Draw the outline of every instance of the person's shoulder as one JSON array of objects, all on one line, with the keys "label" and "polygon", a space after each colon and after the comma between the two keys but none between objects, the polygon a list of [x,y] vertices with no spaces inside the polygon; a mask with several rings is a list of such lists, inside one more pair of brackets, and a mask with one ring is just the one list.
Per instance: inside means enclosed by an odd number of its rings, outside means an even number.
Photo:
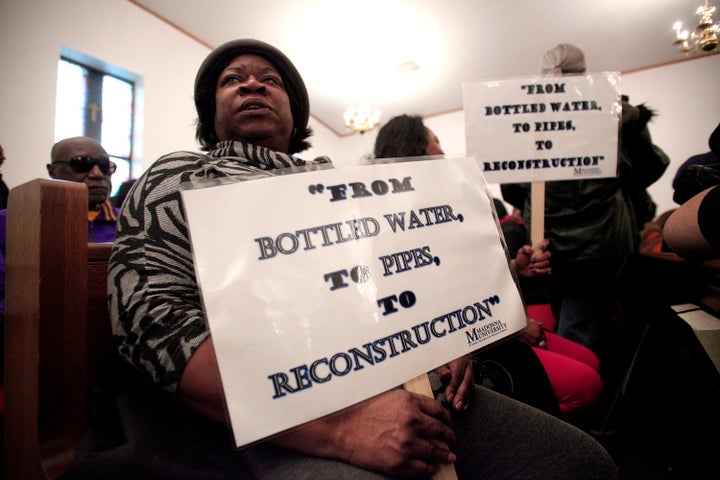
[{"label": "person's shoulder", "polygon": [[706,194],[702,201],[705,206],[710,205],[715,209],[715,219],[720,213],[720,183],[708,189]]},{"label": "person's shoulder", "polygon": [[161,164],[165,162],[179,159],[188,160],[196,160],[212,158],[211,156],[203,152],[192,151],[188,150],[179,150],[173,152],[167,153],[159,157],[153,164],[153,165]]},{"label": "person's shoulder", "polygon": [[149,166],[145,173],[146,174],[168,174],[181,173],[188,170],[196,169],[199,165],[213,160],[213,157],[205,153],[201,152],[185,150],[179,150],[162,155]]},{"label": "person's shoulder", "polygon": [[683,162],[677,170],[674,178],[673,182],[677,181],[678,177],[680,177],[687,168],[693,165],[708,165],[720,162],[720,158],[711,151],[706,152],[693,155]]}]

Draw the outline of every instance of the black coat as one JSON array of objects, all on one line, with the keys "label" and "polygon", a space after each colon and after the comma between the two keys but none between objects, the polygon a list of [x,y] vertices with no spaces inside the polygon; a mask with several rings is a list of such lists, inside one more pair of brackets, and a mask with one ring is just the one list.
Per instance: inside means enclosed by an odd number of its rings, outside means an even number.
[{"label": "black coat", "polygon": [[[639,247],[639,230],[634,199],[642,198],[646,188],[660,178],[669,164],[668,156],[653,143],[647,125],[654,113],[643,105],[633,107],[625,104],[623,109],[634,113],[626,117],[622,125],[617,177],[596,179],[552,181],[545,183],[545,237],[549,239],[553,266],[552,281],[558,289],[575,296],[606,294],[608,290],[623,289],[629,280],[631,260]],[[514,206],[521,209],[528,226],[531,218],[530,183],[500,185],[503,198]]]}]

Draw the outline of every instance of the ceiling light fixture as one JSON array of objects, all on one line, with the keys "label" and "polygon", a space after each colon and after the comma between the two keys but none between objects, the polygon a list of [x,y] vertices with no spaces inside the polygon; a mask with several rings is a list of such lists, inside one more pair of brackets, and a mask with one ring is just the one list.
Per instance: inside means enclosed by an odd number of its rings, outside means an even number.
[{"label": "ceiling light fixture", "polygon": [[716,7],[710,5],[708,0],[705,0],[703,5],[697,8],[696,14],[700,16],[700,20],[692,33],[682,29],[682,22],[676,21],[672,28],[675,30],[675,39],[673,43],[677,45],[681,52],[687,54],[694,53],[698,50],[709,52],[715,50],[718,46],[720,35],[720,23],[714,23],[712,16],[716,9]]},{"label": "ceiling light fixture", "polygon": [[345,111],[344,116],[345,124],[348,129],[362,134],[373,129],[379,125],[380,115],[380,111],[368,105],[362,105],[358,106],[351,106]]},{"label": "ceiling light fixture", "polygon": [[401,74],[409,73],[415,71],[419,70],[419,66],[416,61],[411,60],[406,62],[401,63],[396,66],[396,71]]}]

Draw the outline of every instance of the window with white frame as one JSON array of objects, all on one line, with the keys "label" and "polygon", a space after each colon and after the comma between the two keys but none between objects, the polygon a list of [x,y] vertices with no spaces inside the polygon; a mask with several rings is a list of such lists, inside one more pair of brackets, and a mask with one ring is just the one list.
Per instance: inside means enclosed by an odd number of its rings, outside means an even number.
[{"label": "window with white frame", "polygon": [[134,159],[134,146],[136,138],[136,115],[138,99],[138,88],[140,77],[64,47],[58,66],[58,70],[55,122],[55,141],[74,136],[85,136],[93,138],[101,143],[117,166],[117,170],[113,177],[113,196],[124,180],[137,177],[140,167]]}]

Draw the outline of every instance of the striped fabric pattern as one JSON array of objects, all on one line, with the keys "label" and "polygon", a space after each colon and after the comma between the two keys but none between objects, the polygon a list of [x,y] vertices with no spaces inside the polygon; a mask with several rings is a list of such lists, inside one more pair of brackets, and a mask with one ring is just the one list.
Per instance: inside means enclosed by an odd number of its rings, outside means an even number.
[{"label": "striped fabric pattern", "polygon": [[[149,381],[170,392],[176,391],[183,370],[194,351],[207,337],[209,333],[200,298],[188,236],[188,230],[180,193],[182,189],[206,185],[212,180],[255,178],[259,175],[274,175],[273,170],[316,164],[331,168],[329,158],[320,157],[311,162],[256,146],[224,140],[207,153],[181,151],[162,156],[139,178],[129,193],[118,218],[117,234],[110,260],[108,279],[109,302],[113,331],[121,355]],[[240,214],[253,205],[237,205],[218,208],[218,225],[229,215]]]}]

